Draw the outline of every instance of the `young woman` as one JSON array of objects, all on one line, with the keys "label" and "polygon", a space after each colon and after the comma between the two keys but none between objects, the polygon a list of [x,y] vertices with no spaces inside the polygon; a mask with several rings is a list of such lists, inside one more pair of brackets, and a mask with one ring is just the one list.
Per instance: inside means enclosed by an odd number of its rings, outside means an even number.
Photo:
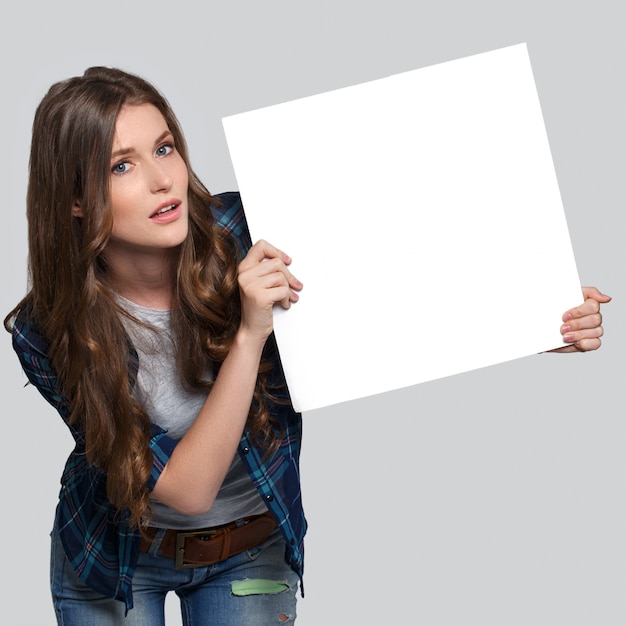
[{"label": "young woman", "polygon": [[[96,624],[164,624],[164,595],[172,589],[180,596],[184,624],[258,625],[294,622],[297,589],[302,576],[305,521],[300,498],[299,465],[301,420],[291,407],[272,333],[274,305],[290,308],[302,286],[289,270],[290,257],[264,240],[251,245],[238,193],[211,196],[191,170],[181,129],[166,100],[145,80],[115,69],[91,68],[83,75],[53,85],[37,109],[33,128],[28,195],[30,291],[4,321],[28,379],[61,414],[77,443],[66,464],[52,535],[51,585],[57,620],[66,626]],[[610,299],[593,288],[585,288],[583,304],[563,316],[564,352],[598,349],[602,332],[599,304]]]}]

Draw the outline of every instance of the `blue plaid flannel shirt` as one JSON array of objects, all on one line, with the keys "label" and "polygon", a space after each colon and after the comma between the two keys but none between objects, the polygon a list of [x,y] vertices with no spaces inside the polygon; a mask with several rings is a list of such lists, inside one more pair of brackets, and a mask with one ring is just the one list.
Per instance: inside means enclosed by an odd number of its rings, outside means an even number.
[{"label": "blue plaid flannel shirt", "polygon": [[[137,530],[129,527],[126,516],[115,509],[106,496],[106,473],[86,462],[83,432],[68,424],[76,444],[67,461],[61,480],[61,489],[56,515],[56,522],[68,558],[79,577],[95,591],[124,602],[128,611],[132,607],[132,579],[139,552],[140,536]],[[303,571],[304,537],[307,525],[301,502],[299,463],[302,424],[301,417],[288,402],[271,405],[273,412],[284,426],[284,436],[278,452],[263,463],[262,454],[245,432],[239,446],[239,453],[258,492],[277,521],[286,541],[285,560],[301,578]],[[28,379],[58,412],[67,424],[70,408],[57,386],[57,379],[46,353],[46,342],[25,314],[16,319],[13,331],[13,345]],[[251,243],[240,197],[236,191],[217,195],[223,205],[211,207],[219,226],[234,236],[244,255]],[[153,425],[150,445],[153,455],[153,465],[148,487],[153,488],[177,443],[160,427]],[[275,362],[276,382],[284,381],[275,341],[271,335],[265,350]],[[136,354],[133,350],[129,360],[136,368]]]}]

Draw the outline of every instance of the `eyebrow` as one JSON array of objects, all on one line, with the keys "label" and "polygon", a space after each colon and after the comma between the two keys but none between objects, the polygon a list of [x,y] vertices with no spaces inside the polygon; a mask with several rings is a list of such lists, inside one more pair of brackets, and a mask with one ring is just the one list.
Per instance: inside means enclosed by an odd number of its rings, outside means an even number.
[{"label": "eyebrow", "polygon": [[[115,151],[111,154],[111,161],[122,156],[134,153],[136,150],[132,146],[127,148],[122,148]],[[158,137],[154,143],[155,146],[162,142],[165,138],[169,136],[173,136],[171,130],[167,129]]]}]

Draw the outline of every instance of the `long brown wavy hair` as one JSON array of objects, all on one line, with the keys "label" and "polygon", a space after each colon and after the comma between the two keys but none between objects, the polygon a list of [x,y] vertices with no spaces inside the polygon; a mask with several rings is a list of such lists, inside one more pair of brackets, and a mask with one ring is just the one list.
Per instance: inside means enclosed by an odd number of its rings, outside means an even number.
[{"label": "long brown wavy hair", "polygon": [[[209,207],[215,200],[190,168],[187,146],[181,128],[166,99],[146,80],[118,69],[91,67],[83,75],[54,84],[38,106],[33,126],[27,199],[30,291],[4,321],[9,332],[16,315],[28,313],[48,342],[51,361],[60,382],[61,391],[71,407],[70,422],[84,432],[87,460],[107,473],[107,496],[119,510],[129,510],[131,523],[139,526],[149,513],[149,498],[146,484],[153,462],[149,446],[150,420],[144,409],[133,398],[129,375],[129,341],[121,321],[122,311],[108,284],[104,251],[112,231],[112,217],[109,208],[110,159],[117,116],[122,106],[149,103],[159,109],[174,137],[174,142],[189,171],[189,233],[179,250],[175,276],[172,324],[177,343],[177,361],[181,378],[189,387],[210,390],[211,382],[206,379],[207,365],[216,370],[227,355],[240,322],[240,305],[237,278],[238,259],[233,240],[216,226]],[[262,364],[247,425],[256,441],[271,451],[279,444],[280,432],[270,414],[265,399],[268,393],[266,376],[268,365]],[[83,217],[72,216],[72,207],[79,202]]]}]

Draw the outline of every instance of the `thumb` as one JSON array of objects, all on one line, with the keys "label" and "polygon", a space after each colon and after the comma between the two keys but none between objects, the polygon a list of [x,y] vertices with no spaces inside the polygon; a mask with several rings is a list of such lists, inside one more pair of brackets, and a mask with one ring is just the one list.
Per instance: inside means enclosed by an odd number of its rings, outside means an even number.
[{"label": "thumb", "polygon": [[584,299],[593,299],[601,303],[606,303],[610,302],[612,298],[608,295],[604,294],[594,287],[582,287],[582,290]]}]

